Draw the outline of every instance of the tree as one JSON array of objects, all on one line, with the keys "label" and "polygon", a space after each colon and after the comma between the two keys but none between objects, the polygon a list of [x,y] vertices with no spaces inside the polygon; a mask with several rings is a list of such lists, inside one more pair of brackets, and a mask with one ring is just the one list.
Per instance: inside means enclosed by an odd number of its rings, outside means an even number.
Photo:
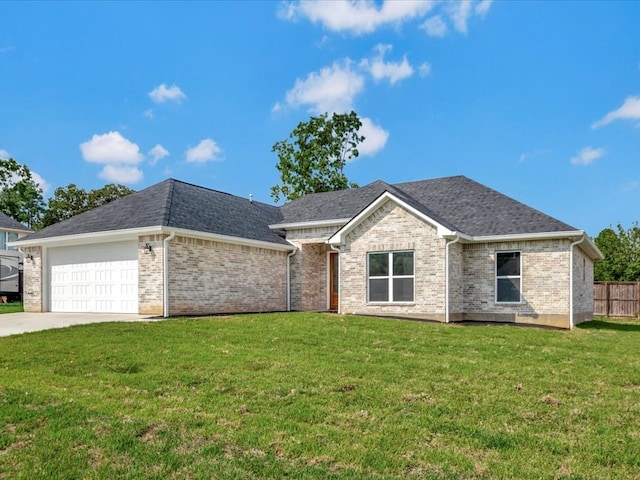
[{"label": "tree", "polygon": [[89,210],[105,204],[134,192],[135,191],[123,185],[109,184],[101,188],[88,191],[78,187],[74,184],[70,184],[65,187],[58,187],[55,191],[53,196],[48,201],[48,207],[45,212],[39,226],[43,228]]},{"label": "tree", "polygon": [[626,231],[620,223],[617,224],[617,231],[612,228],[607,228],[601,231],[594,241],[603,254],[605,259],[595,263],[594,274],[595,281],[640,281],[640,225],[636,222]]},{"label": "tree", "polygon": [[11,158],[7,160],[0,158],[0,211],[11,217],[32,229],[39,221],[43,213],[44,208],[43,191],[36,183],[29,168]]},{"label": "tree", "polygon": [[354,188],[358,185],[349,181],[343,172],[346,162],[359,156],[358,145],[366,138],[358,133],[362,123],[354,111],[347,114],[333,114],[330,119],[326,113],[316,117],[310,117],[309,121],[299,123],[286,140],[279,141],[273,145],[272,151],[277,153],[279,161],[276,166],[281,176],[281,184],[271,187],[271,195],[277,203],[281,195],[286,200],[293,200],[307,194]]}]

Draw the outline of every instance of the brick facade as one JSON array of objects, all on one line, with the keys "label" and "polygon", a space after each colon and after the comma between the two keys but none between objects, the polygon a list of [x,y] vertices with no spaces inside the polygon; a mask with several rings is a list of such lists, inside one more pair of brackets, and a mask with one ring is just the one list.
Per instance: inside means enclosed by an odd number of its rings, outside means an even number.
[{"label": "brick facade", "polygon": [[[469,320],[514,322],[569,327],[569,240],[540,240],[530,241],[472,244],[464,245],[463,289],[464,293],[464,318]],[[517,251],[521,253],[521,281],[522,303],[510,304],[503,304],[495,302],[495,253],[501,251]]]},{"label": "brick facade", "polygon": [[342,226],[340,225],[324,227],[295,229],[287,232],[287,240],[297,248],[295,255],[291,258],[291,309],[298,311],[322,311],[328,309],[328,253],[332,251],[325,241]]},{"label": "brick facade", "polygon": [[[436,229],[421,220],[391,201],[387,201],[347,235],[343,252],[340,256],[340,313],[379,315],[392,315],[434,319],[444,321],[445,312],[444,239],[438,238]],[[367,253],[373,252],[400,251],[409,250],[414,251],[415,278],[414,283],[415,293],[413,303],[367,303]]]},{"label": "brick facade", "polygon": [[169,266],[169,315],[197,315],[221,313],[279,311],[286,311],[286,270],[287,252],[187,237],[178,236],[169,242],[168,262]]},{"label": "brick facade", "polygon": [[574,291],[574,323],[576,324],[593,319],[594,291],[594,263],[580,248],[574,247],[573,277]]},{"label": "brick facade", "polygon": [[[45,311],[44,303],[43,284],[43,260],[41,247],[23,248],[25,258],[23,262],[23,308],[25,312],[41,312]],[[32,259],[27,258],[27,255],[32,255]]]},{"label": "brick facade", "polygon": [[[348,234],[340,256],[340,292],[339,309],[340,313],[399,316],[446,321],[446,279],[445,272],[446,240],[438,237],[436,229],[391,201],[387,201]],[[472,244],[454,243],[449,246],[449,321],[473,320],[478,321],[496,321],[555,326],[569,328],[569,275],[570,241],[565,239]],[[335,230],[329,229],[322,233],[318,231],[310,232],[298,238],[288,235],[287,239],[297,244],[300,250],[294,257],[292,277],[296,301],[295,308],[302,310],[326,309],[327,267],[327,247],[322,244]],[[409,303],[376,303],[367,301],[367,253],[410,250],[414,252],[415,274],[415,290],[414,301]],[[499,251],[517,251],[521,253],[521,280],[522,302],[509,304],[496,302],[495,254]],[[593,307],[593,261],[579,249],[574,249],[574,318],[576,323],[592,318]]]},{"label": "brick facade", "polygon": [[[138,307],[140,315],[155,315],[160,316],[164,315],[164,278],[163,274],[164,264],[164,239],[169,235],[152,235],[150,236],[141,236],[138,240]],[[145,249],[146,244],[150,244],[152,248],[151,252]]]},{"label": "brick facade", "polygon": [[[349,314],[400,316],[446,321],[446,288],[445,261],[447,240],[438,236],[436,229],[389,199],[347,234],[345,244],[341,246],[339,312]],[[485,243],[452,243],[449,247],[449,320],[499,321],[569,327],[570,277],[570,241],[566,239]],[[287,310],[287,251],[268,249],[182,236],[178,236],[169,242],[169,312],[170,316],[241,312],[282,311]],[[332,250],[326,242],[342,225],[287,230],[287,240],[298,249],[290,260],[291,310],[320,311],[328,309],[329,254]],[[404,250],[414,251],[414,301],[409,303],[371,303],[367,301],[367,253]],[[138,309],[142,315],[164,315],[164,234],[138,237]],[[498,304],[495,300],[495,256],[498,251],[517,251],[521,253],[522,276],[521,285],[523,302],[515,304]],[[573,264],[574,316],[575,323],[592,319],[593,311],[593,260],[578,247],[574,247]],[[24,260],[24,309],[28,312],[45,311],[48,292],[44,292],[44,259],[41,246],[23,249],[32,258]],[[148,242],[152,248],[151,253],[144,248]]]}]

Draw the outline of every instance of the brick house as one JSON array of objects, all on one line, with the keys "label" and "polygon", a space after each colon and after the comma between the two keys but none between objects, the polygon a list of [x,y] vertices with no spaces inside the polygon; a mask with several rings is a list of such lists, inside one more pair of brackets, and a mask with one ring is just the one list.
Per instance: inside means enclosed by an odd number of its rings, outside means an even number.
[{"label": "brick house", "polygon": [[393,184],[377,181],[357,189],[309,195],[277,207],[171,179],[49,227],[14,242],[27,256],[24,266],[25,278],[24,306],[26,311],[93,312],[125,312],[168,316],[261,311],[336,311],[340,313],[407,317],[449,322],[467,320],[523,323],[570,328],[593,317],[593,263],[603,256],[586,233],[462,176]]}]

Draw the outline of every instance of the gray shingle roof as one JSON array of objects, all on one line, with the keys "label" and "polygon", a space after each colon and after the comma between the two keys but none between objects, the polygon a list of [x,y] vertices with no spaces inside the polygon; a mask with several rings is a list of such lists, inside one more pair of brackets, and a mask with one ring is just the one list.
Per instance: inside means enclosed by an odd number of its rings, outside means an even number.
[{"label": "gray shingle roof", "polygon": [[437,179],[404,183],[393,185],[420,204],[432,211],[436,219],[441,218],[445,220],[445,226],[453,230],[473,236],[543,233],[579,230],[569,225],[464,176],[456,176]]},{"label": "gray shingle roof", "polygon": [[308,222],[353,217],[386,190],[418,210],[451,230],[474,236],[502,235],[532,233],[542,233],[578,230],[569,225],[470,179],[463,176],[441,178],[410,182],[391,185],[377,181],[358,189],[309,195],[284,205],[281,209],[284,223]]},{"label": "gray shingle roof", "polygon": [[287,245],[289,244],[279,235],[268,227],[269,224],[278,223],[281,217],[278,207],[273,206],[175,180],[169,179],[141,191],[137,192],[43,229],[23,239],[27,240],[126,229],[160,226],[179,228]]},{"label": "gray shingle roof", "polygon": [[577,230],[572,227],[513,199],[463,176],[456,176],[391,185],[381,181],[376,181],[360,188],[326,193],[312,194],[278,207],[170,179],[29,235],[25,240],[116,230],[160,226],[164,226],[287,245],[286,240],[268,225],[325,221],[353,218],[387,190],[414,208],[453,231],[476,236],[542,233]]},{"label": "gray shingle roof", "polygon": [[16,220],[1,212],[0,213],[0,229],[5,229],[18,230],[27,232],[31,230]]}]

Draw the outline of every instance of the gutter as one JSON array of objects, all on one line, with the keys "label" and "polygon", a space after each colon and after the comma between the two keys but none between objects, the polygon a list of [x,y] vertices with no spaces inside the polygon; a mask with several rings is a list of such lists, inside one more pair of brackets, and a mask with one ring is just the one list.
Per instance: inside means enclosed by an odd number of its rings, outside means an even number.
[{"label": "gutter", "polygon": [[172,231],[168,237],[163,240],[163,306],[164,318],[168,318],[169,316],[168,279],[169,281],[168,268],[168,245],[171,240],[175,238],[177,232]]},{"label": "gutter", "polygon": [[450,323],[450,313],[449,290],[449,249],[450,245],[454,244],[460,241],[461,237],[455,232],[452,233],[457,236],[455,239],[446,243],[445,250],[445,323]]},{"label": "gutter", "polygon": [[574,261],[574,247],[579,244],[583,242],[586,238],[584,233],[580,239],[571,243],[569,248],[570,252],[570,307],[569,313],[570,327],[571,330],[575,326],[574,317]]}]

